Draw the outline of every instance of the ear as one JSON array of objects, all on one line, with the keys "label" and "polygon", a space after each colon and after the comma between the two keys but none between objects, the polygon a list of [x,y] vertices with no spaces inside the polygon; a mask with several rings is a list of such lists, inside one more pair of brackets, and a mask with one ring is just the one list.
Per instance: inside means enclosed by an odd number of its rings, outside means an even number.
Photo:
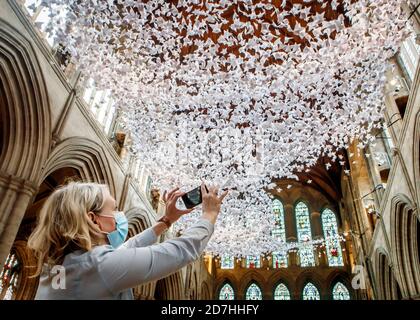
[{"label": "ear", "polygon": [[94,224],[98,224],[97,221],[97,215],[96,215],[91,211],[90,210],[87,214],[88,216]]}]

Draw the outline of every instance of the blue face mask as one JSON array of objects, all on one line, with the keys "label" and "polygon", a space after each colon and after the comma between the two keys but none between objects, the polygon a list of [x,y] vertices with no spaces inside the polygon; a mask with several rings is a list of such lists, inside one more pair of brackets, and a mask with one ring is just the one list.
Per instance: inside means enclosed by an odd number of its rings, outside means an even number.
[{"label": "blue face mask", "polygon": [[114,217],[116,225],[116,230],[107,234],[107,237],[111,246],[116,249],[124,243],[126,238],[128,234],[128,221],[124,213],[122,212],[116,212],[114,216],[110,216],[106,215],[109,217]]}]

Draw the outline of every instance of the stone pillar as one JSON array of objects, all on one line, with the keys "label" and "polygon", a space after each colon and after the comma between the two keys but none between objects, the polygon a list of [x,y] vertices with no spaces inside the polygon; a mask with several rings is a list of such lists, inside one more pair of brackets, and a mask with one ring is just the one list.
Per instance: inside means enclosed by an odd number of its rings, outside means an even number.
[{"label": "stone pillar", "polygon": [[[297,242],[297,232],[294,213],[294,206],[291,204],[284,204],[284,222],[286,234],[286,241],[289,242]],[[298,264],[296,252],[289,252],[288,255],[288,264],[289,266],[296,265]]]},{"label": "stone pillar", "polygon": [[34,183],[2,172],[0,174],[0,199],[2,199],[0,203],[0,265],[3,265],[12,247],[22,220],[29,205],[37,191],[37,188]]},{"label": "stone pillar", "polygon": [[297,241],[297,232],[294,214],[294,209],[293,205],[289,204],[285,204],[287,205],[284,205],[284,219],[285,223],[286,239],[287,242],[293,242]]},{"label": "stone pillar", "polygon": [[322,228],[321,217],[320,212],[317,212],[315,211],[311,213],[310,214],[311,229],[312,235],[312,239],[314,240],[318,240],[322,238],[323,238],[323,232]]}]

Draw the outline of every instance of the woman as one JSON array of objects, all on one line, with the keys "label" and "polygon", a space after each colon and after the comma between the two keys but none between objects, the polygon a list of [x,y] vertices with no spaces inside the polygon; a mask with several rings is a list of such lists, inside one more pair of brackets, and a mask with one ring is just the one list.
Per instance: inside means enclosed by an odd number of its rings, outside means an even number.
[{"label": "woman", "polygon": [[40,275],[40,281],[35,299],[133,299],[132,288],[138,285],[163,278],[175,272],[181,268],[199,258],[214,230],[214,225],[220,210],[221,203],[227,192],[218,197],[218,189],[209,187],[207,191],[203,184],[201,188],[203,201],[201,218],[180,237],[168,240],[156,245],[157,237],[161,234],[183,215],[193,211],[176,209],[176,201],[184,194],[177,188],[164,195],[166,206],[166,214],[152,227],[124,242],[128,232],[128,222],[123,213],[117,211],[117,206],[106,185],[91,183],[72,182],[53,192],[41,210],[38,223],[28,242],[29,248],[33,249],[38,259],[38,264],[35,276]]}]

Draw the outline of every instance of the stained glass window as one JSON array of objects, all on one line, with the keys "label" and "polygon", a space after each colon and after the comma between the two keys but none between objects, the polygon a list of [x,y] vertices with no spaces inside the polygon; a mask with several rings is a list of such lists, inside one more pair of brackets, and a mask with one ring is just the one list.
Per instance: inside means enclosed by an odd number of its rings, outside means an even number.
[{"label": "stained glass window", "polygon": [[234,257],[232,256],[227,255],[223,255],[221,259],[221,269],[234,269]]},{"label": "stained glass window", "polygon": [[320,295],[318,290],[311,282],[307,283],[303,290],[303,300],[320,300]]},{"label": "stained glass window", "polygon": [[249,268],[259,268],[261,267],[260,258],[259,256],[247,256],[246,259],[246,267]]},{"label": "stained glass window", "polygon": [[348,290],[346,286],[340,282],[337,282],[333,288],[332,294],[333,296],[333,300],[350,300],[351,298]]},{"label": "stained glass window", "polygon": [[19,261],[14,253],[11,253],[7,258],[3,268],[0,275],[0,300],[10,300],[15,299],[19,281],[20,269],[20,265]]},{"label": "stained glass window", "polygon": [[232,287],[232,286],[227,283],[221,288],[221,289],[219,293],[219,300],[234,300],[235,297],[233,288]]},{"label": "stained glass window", "polygon": [[308,243],[308,244],[305,243],[312,240],[310,220],[308,207],[302,202],[299,202],[295,207],[295,212],[297,228],[298,242],[304,244],[299,249],[300,264],[302,267],[313,266],[315,265],[315,262],[313,250],[313,245]]},{"label": "stained glass window", "polygon": [[259,287],[254,283],[248,287],[248,288],[246,292],[246,300],[262,300],[262,293]]},{"label": "stained glass window", "polygon": [[281,283],[276,288],[274,294],[274,300],[291,300],[290,293],[288,289],[285,284]]},{"label": "stained glass window", "polygon": [[322,223],[325,241],[326,243],[326,248],[329,266],[342,266],[344,265],[338,230],[337,224],[336,217],[335,213],[329,209],[324,209],[321,216]]},{"label": "stained glass window", "polygon": [[[272,231],[272,236],[283,243],[286,243],[286,236],[284,220],[284,209],[282,203],[277,199],[275,199],[272,204],[273,212],[275,216],[275,222],[276,224]],[[284,267],[284,268],[288,266],[287,251],[277,251],[272,253],[273,268],[279,268]]]}]

